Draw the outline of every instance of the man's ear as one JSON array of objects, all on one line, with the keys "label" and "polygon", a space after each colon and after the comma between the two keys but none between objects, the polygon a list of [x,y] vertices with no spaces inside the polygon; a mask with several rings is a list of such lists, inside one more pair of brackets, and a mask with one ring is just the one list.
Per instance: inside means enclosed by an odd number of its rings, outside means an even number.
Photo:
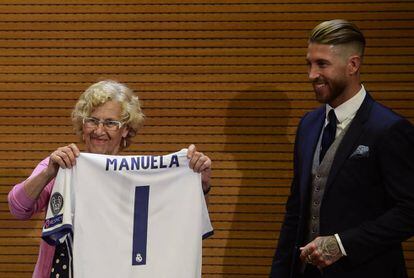
[{"label": "man's ear", "polygon": [[353,55],[349,57],[348,60],[347,70],[349,75],[354,75],[359,72],[359,71],[361,64],[361,57],[358,55]]}]

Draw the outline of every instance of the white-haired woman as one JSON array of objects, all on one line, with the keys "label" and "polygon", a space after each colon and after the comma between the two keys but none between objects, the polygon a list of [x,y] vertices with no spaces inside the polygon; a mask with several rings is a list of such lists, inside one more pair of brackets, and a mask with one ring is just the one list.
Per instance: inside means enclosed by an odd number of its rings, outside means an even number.
[{"label": "white-haired woman", "polygon": [[[136,135],[144,120],[144,115],[141,110],[138,98],[126,85],[110,80],[106,80],[91,85],[80,97],[72,113],[72,120],[76,131],[80,136],[85,146],[84,152],[115,155],[130,145],[132,137]],[[76,164],[76,158],[80,152],[76,144],[72,144],[58,148],[42,161],[38,165],[27,179],[13,187],[8,196],[8,200],[11,213],[18,219],[29,219],[33,214],[46,210],[59,167],[70,168]],[[33,278],[65,277],[68,268],[63,257],[68,251],[66,245],[51,246],[42,240],[40,246],[38,260],[33,274]],[[190,145],[188,149],[188,156],[190,160],[190,166],[193,170],[202,174],[202,181],[203,191],[207,194],[210,188],[211,162],[210,158],[197,151],[194,145]]]}]

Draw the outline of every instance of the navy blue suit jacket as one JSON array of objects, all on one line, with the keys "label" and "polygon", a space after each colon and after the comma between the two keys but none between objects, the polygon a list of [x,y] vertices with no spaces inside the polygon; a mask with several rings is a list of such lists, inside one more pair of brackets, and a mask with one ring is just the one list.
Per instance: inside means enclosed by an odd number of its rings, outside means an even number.
[{"label": "navy blue suit jacket", "polygon": [[[320,210],[320,236],[338,234],[348,255],[323,270],[323,277],[342,278],[342,277],[363,278],[371,277],[380,278],[407,277],[401,243],[414,234],[414,127],[410,122],[375,101],[367,94],[362,104],[337,150],[327,182]],[[272,265],[270,277],[277,278],[286,278],[297,277],[300,251],[299,247],[304,246],[308,220],[311,183],[311,173],[313,157],[325,118],[325,105],[303,116],[298,127],[294,152],[294,177],[292,183],[291,192],[286,205],[286,213]],[[362,146],[364,153],[353,155],[358,146]]]}]

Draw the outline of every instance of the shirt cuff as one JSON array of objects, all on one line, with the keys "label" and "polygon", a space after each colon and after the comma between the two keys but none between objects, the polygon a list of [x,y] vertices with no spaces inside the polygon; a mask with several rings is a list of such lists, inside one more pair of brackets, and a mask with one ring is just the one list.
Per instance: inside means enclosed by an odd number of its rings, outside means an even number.
[{"label": "shirt cuff", "polygon": [[346,252],[343,246],[340,238],[338,234],[334,234],[334,235],[336,239],[340,249],[343,255],[343,256],[347,256]]}]

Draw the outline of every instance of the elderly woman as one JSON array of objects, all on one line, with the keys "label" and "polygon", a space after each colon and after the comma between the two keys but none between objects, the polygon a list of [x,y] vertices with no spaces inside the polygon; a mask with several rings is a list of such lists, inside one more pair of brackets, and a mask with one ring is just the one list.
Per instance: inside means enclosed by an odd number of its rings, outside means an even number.
[{"label": "elderly woman", "polygon": [[[136,135],[144,119],[138,99],[129,88],[118,82],[108,80],[99,82],[90,86],[80,97],[72,113],[72,120],[76,130],[85,145],[85,152],[102,154],[115,155],[131,144],[131,138]],[[75,143],[59,148],[38,164],[29,178],[13,187],[8,196],[10,210],[13,215],[20,219],[27,219],[37,212],[45,211],[48,203],[59,167],[70,168],[76,164],[76,158],[80,152]],[[54,265],[60,262],[59,256],[67,252],[66,248],[63,243],[56,247],[48,245],[42,239],[37,263],[33,274],[33,278],[60,277],[66,277],[68,269],[67,265]],[[211,162],[210,158],[197,151],[194,145],[189,145],[188,150],[189,165],[194,171],[202,173],[202,185],[204,193],[207,194],[210,188]],[[59,268],[61,272],[55,270]]]}]

